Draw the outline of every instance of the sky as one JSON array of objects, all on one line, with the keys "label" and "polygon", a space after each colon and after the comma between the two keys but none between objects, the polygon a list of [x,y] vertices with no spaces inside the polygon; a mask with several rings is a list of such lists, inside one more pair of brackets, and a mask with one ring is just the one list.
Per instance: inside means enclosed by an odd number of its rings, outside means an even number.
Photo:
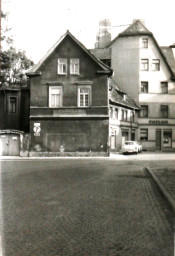
[{"label": "sky", "polygon": [[112,24],[111,34],[113,39],[120,32],[127,28],[127,25],[132,23],[134,19],[139,19],[144,20],[146,26],[154,35],[160,46],[168,46],[175,43],[175,0],[85,0],[6,0],[2,0],[2,10],[8,13],[8,26],[12,28],[11,33],[13,35],[14,43],[17,49],[21,49],[26,51],[27,56],[37,63],[60,37],[69,29],[71,33],[85,45],[88,49],[93,48],[96,40],[96,35],[98,31],[99,19],[110,19]]}]

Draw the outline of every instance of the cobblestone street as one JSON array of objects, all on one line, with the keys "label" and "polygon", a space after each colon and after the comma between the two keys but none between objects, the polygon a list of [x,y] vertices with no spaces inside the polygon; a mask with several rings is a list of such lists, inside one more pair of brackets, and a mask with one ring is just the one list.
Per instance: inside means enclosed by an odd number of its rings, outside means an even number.
[{"label": "cobblestone street", "polygon": [[3,247],[5,256],[27,256],[62,255],[105,256],[109,255],[114,256],[173,256],[173,217],[168,207],[167,203],[162,197],[148,173],[143,169],[140,163],[132,162],[125,163],[114,161],[94,160],[88,159],[84,160],[70,160],[14,161],[5,161],[1,163],[1,167],[3,226]]}]

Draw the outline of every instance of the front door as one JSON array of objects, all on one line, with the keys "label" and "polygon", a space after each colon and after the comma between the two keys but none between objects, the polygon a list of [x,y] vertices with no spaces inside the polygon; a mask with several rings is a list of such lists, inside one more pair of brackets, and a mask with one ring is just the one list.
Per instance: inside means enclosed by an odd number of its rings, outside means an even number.
[{"label": "front door", "polygon": [[161,150],[161,130],[156,130],[156,150]]}]

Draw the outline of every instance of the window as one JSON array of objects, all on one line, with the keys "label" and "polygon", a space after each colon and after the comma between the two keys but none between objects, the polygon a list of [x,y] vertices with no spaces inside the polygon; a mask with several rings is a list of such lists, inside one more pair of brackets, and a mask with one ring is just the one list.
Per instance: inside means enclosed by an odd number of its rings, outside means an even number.
[{"label": "window", "polygon": [[59,58],[58,61],[58,74],[62,74],[63,75],[67,74],[67,59],[63,58]]},{"label": "window", "polygon": [[121,120],[124,121],[124,111],[123,108],[121,113],[122,115],[121,116]]},{"label": "window", "polygon": [[79,74],[79,59],[73,58],[75,59],[70,59],[70,74],[80,75]]},{"label": "window", "polygon": [[81,107],[89,107],[90,105],[90,88],[85,87],[82,87],[78,88],[78,106]]},{"label": "window", "polygon": [[148,117],[148,106],[146,105],[141,105],[140,116],[141,117]]},{"label": "window", "polygon": [[149,140],[148,139],[148,129],[140,129],[140,140],[145,141]]},{"label": "window", "polygon": [[164,118],[168,118],[168,106],[166,105],[161,105],[161,117]]},{"label": "window", "polygon": [[49,87],[49,107],[58,107],[62,106],[62,88],[60,87],[54,86],[56,87]]},{"label": "window", "polygon": [[115,119],[118,119],[118,108],[115,108]]},{"label": "window", "polygon": [[110,107],[110,118],[113,119],[113,109],[114,108]]},{"label": "window", "polygon": [[149,60],[147,59],[141,59],[141,71],[148,71],[149,69]]},{"label": "window", "polygon": [[159,71],[160,69],[160,60],[158,59],[153,59],[152,62],[152,70],[155,71]]},{"label": "window", "polygon": [[124,141],[127,141],[129,138],[129,131],[127,130],[122,130],[122,136],[124,139]]},{"label": "window", "polygon": [[167,148],[171,148],[172,146],[172,131],[170,130],[164,130],[163,133],[163,147]]},{"label": "window", "polygon": [[168,83],[166,82],[161,82],[162,93],[167,94],[168,92]]},{"label": "window", "polygon": [[148,82],[141,82],[141,93],[148,93]]},{"label": "window", "polygon": [[130,121],[133,122],[134,122],[134,111],[131,111],[130,117]]},{"label": "window", "polygon": [[17,98],[15,97],[10,97],[9,106],[9,112],[12,113],[16,113],[17,103]]},{"label": "window", "polygon": [[128,117],[127,119],[127,115],[128,113],[126,109],[124,112],[124,120],[127,121]]},{"label": "window", "polygon": [[148,39],[147,38],[143,38],[142,41],[142,48],[148,48]]}]

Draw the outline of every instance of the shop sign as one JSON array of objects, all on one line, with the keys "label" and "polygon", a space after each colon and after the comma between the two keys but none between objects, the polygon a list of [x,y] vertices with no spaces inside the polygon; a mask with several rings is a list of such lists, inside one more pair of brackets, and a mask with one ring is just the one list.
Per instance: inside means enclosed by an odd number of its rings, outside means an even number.
[{"label": "shop sign", "polygon": [[164,125],[168,124],[168,120],[149,120],[149,124],[156,125]]},{"label": "shop sign", "polygon": [[33,132],[34,130],[34,136],[40,136],[41,129],[40,124],[41,123],[34,123]]}]

